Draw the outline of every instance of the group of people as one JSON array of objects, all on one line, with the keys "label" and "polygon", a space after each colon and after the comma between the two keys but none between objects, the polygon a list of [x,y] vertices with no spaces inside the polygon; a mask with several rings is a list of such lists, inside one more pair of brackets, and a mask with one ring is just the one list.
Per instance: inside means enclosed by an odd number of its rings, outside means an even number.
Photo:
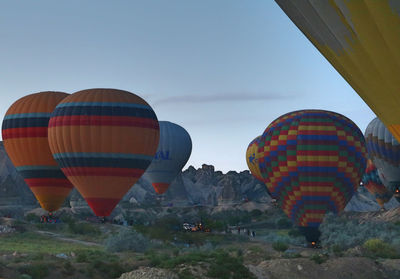
[{"label": "group of people", "polygon": [[[250,231],[250,229],[243,228],[243,233],[246,233],[247,231],[247,236],[248,236],[252,235],[250,236],[255,237],[255,232],[254,230]],[[240,234],[241,230],[240,226],[238,226],[237,229],[238,234]]]},{"label": "group of people", "polygon": [[51,213],[49,213],[49,215],[45,216],[47,215],[42,215],[40,218],[40,222],[43,223],[58,223],[60,222],[59,218],[55,216]]}]

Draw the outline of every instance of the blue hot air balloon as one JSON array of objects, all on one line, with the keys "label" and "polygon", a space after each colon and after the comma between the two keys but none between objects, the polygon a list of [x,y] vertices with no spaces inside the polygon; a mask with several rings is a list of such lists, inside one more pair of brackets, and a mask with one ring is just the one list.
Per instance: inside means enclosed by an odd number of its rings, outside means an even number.
[{"label": "blue hot air balloon", "polygon": [[170,184],[180,172],[190,157],[192,148],[192,142],[189,134],[184,128],[176,124],[166,121],[159,121],[160,131],[160,139],[157,151],[150,166],[147,169],[143,177],[149,181],[150,181],[155,190],[159,194],[163,194],[168,188]]}]

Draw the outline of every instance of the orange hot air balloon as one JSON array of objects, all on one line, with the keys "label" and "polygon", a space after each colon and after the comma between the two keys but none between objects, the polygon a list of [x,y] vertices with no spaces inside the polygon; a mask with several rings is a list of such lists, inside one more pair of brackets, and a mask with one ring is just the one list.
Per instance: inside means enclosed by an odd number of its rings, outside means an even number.
[{"label": "orange hot air balloon", "polygon": [[142,175],[151,162],[156,152],[159,140],[159,126],[157,118],[151,107],[140,97],[129,92],[115,89],[89,89],[77,92],[64,99],[54,110],[49,123],[49,142],[53,156],[58,162],[63,172],[74,185],[87,202],[97,216],[109,216],[114,208],[125,194],[136,182]]},{"label": "orange hot air balloon", "polygon": [[2,125],[2,135],[5,149],[12,162],[27,184],[39,202],[42,208],[50,212],[54,211],[60,208],[63,202],[73,188],[72,184],[68,180],[60,169],[53,157],[50,150],[47,137],[47,132],[50,115],[59,102],[70,94],[59,92],[41,92],[26,96],[16,101],[8,110],[4,118]]}]

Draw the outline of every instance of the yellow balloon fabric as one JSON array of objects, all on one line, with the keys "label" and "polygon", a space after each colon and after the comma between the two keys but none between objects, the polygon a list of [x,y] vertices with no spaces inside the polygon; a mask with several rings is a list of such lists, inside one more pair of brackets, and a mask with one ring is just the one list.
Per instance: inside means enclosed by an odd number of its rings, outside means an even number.
[{"label": "yellow balloon fabric", "polygon": [[249,169],[252,175],[257,179],[262,182],[263,180],[260,171],[258,161],[258,155],[257,157],[258,151],[258,143],[260,139],[261,136],[257,136],[253,141],[251,141],[246,151],[246,161]]},{"label": "yellow balloon fabric", "polygon": [[395,137],[400,140],[400,23],[400,2],[387,0],[304,0],[300,1],[284,0],[275,0],[280,7],[355,90],[382,121]]}]

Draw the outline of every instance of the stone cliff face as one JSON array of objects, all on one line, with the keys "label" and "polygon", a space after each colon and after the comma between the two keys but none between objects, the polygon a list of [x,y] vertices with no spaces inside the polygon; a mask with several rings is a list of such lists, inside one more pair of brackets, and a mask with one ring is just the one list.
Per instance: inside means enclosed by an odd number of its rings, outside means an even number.
[{"label": "stone cliff face", "polygon": [[3,145],[3,142],[0,142],[0,215],[7,215],[12,211],[15,215],[15,211],[22,207],[26,206],[30,207],[38,205],[36,199],[26,184],[23,179],[18,173],[13,165],[6,152]]},{"label": "stone cliff face", "polygon": [[[201,168],[197,169],[191,166],[178,175],[165,194],[161,196],[157,195],[149,182],[141,178],[129,191],[123,198],[124,204],[152,206],[161,203],[165,205],[184,206],[202,205],[213,206],[226,206],[238,204],[246,200],[261,203],[269,203],[270,197],[267,193],[265,185],[254,178],[249,171],[244,171],[240,172],[230,171],[224,175],[221,171],[215,171],[214,166],[203,164]],[[6,153],[2,142],[0,142],[0,215],[2,208],[9,206],[39,206],[31,191],[17,172]],[[359,188],[358,192],[354,196],[345,209],[347,211],[375,211],[380,208],[371,195],[363,188]],[[70,203],[71,207],[87,207],[86,203],[80,195],[75,189],[68,198],[66,203]],[[394,198],[384,206],[388,209],[400,206],[396,200]]]},{"label": "stone cliff face", "polygon": [[[239,173],[232,171],[225,174],[219,171],[215,171],[213,166],[204,164],[201,168],[196,169],[191,165],[185,170],[174,180],[166,193],[161,196],[157,195],[148,181],[141,179],[137,182],[123,198],[124,201],[128,201],[133,205],[148,205],[156,204],[160,201],[165,205],[172,204],[175,206],[191,206],[196,205],[219,206],[226,206],[238,204],[246,200],[262,203],[269,203],[271,198],[268,194],[264,185],[253,177],[249,171],[243,171]],[[380,208],[372,196],[365,188],[359,187],[358,191],[346,206],[345,211],[356,211],[360,212],[373,211],[378,211]],[[400,204],[394,199],[384,205],[386,209],[397,208]],[[81,199],[78,193],[77,198]],[[82,199],[81,203],[86,204]]]},{"label": "stone cliff face", "polygon": [[[372,195],[363,187],[359,187],[357,192],[355,193],[350,201],[345,208],[345,211],[370,212],[368,211],[379,211],[380,207]],[[391,209],[399,207],[400,205],[396,200],[397,199],[393,198],[391,200],[384,205],[385,209]]]},{"label": "stone cliff face", "polygon": [[[239,173],[232,171],[224,174],[220,171],[215,171],[213,166],[204,164],[202,168],[196,169],[191,166],[176,177],[165,194],[161,196],[157,195],[149,182],[144,179],[140,179],[129,191],[123,198],[124,201],[128,201],[133,204],[150,205],[159,201],[166,205],[171,204],[175,206],[183,206],[202,205],[215,206],[223,204],[231,204],[239,203],[246,199],[258,202],[269,202],[270,198],[267,193],[265,187],[251,175],[249,171],[244,171]],[[70,199],[76,203],[82,199],[76,191]]]},{"label": "stone cliff face", "polygon": [[16,199],[25,204],[31,205],[36,203],[36,199],[26,184],[23,179],[18,173],[13,165],[6,152],[3,145],[3,142],[0,142],[0,200],[5,203],[7,203],[6,199]]}]

